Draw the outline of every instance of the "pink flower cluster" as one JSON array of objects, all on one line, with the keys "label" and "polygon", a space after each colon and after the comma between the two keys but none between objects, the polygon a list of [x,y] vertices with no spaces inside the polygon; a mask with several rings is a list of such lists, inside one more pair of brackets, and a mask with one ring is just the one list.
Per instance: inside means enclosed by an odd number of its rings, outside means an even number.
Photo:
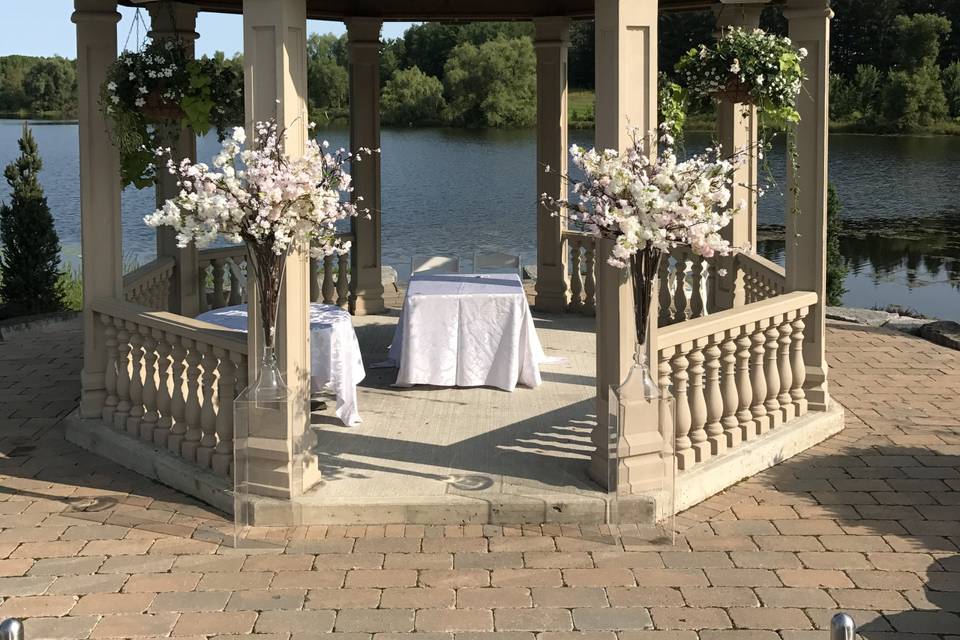
[{"label": "pink flower cluster", "polygon": [[679,245],[688,245],[696,254],[706,257],[729,254],[731,247],[719,234],[739,208],[728,208],[734,171],[744,154],[722,159],[717,149],[679,162],[667,136],[662,137],[663,151],[653,159],[646,153],[637,131],[632,130],[630,146],[622,154],[614,150],[586,150],[575,145],[571,148],[572,162],[584,172],[586,180],[574,184],[575,201],[559,200],[544,194],[540,197],[546,206],[558,212],[566,210],[571,220],[588,233],[616,240],[608,263],[623,268],[629,266],[631,257],[646,248],[668,251]]},{"label": "pink flower cluster", "polygon": [[170,226],[177,230],[178,245],[184,247],[193,242],[202,248],[220,236],[232,242],[246,242],[269,248],[275,255],[283,255],[295,246],[309,244],[313,256],[347,252],[350,243],[340,243],[336,236],[336,222],[364,213],[344,197],[352,191],[350,176],[345,169],[348,162],[358,162],[373,151],[364,148],[352,155],[343,149],[329,153],[326,141],[321,145],[312,139],[307,142],[302,156],[290,159],[284,152],[284,132],[272,121],[256,123],[253,144],[247,145],[245,130],[238,128],[226,139],[211,166],[186,159],[177,164],[169,156],[169,150],[158,150],[157,156],[168,155],[167,169],[177,177],[181,191],[177,197],[166,201],[161,208],[143,219],[151,227]]}]

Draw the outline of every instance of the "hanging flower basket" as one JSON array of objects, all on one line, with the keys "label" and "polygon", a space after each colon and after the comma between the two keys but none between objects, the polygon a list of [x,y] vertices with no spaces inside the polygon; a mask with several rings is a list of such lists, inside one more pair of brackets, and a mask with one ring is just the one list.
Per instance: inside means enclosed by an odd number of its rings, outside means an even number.
[{"label": "hanging flower basket", "polygon": [[713,92],[712,97],[717,100],[731,103],[754,104],[755,102],[748,85],[735,76],[731,75],[723,89]]},{"label": "hanging flower basket", "polygon": [[182,108],[177,104],[168,103],[162,98],[161,94],[157,89],[147,94],[144,98],[144,104],[140,109],[143,116],[146,121],[152,123],[163,123],[182,120],[186,115]]}]

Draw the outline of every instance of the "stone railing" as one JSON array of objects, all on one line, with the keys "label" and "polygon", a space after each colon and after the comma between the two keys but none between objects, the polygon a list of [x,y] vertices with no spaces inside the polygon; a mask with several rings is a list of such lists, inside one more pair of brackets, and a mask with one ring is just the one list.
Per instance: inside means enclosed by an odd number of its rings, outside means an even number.
[{"label": "stone railing", "polygon": [[735,264],[741,273],[745,296],[745,303],[751,303],[761,301],[783,294],[786,290],[786,279],[784,269],[775,263],[759,255],[741,253],[736,255]]},{"label": "stone railing", "polygon": [[806,372],[803,355],[804,319],[818,298],[814,292],[795,292],[663,328],[657,335],[658,367],[656,373],[662,393],[659,413],[662,433],[674,433],[677,468],[682,472],[747,442],[761,438],[764,434],[805,413],[807,409],[804,387]]},{"label": "stone railing", "polygon": [[[247,250],[242,244],[198,251],[198,267],[199,289],[202,293],[200,302],[200,312],[247,302]],[[346,309],[349,297],[350,253],[311,260],[310,270],[310,301],[337,305]],[[337,234],[343,240],[352,240],[352,233]]]},{"label": "stone railing", "polygon": [[213,325],[165,312],[155,312],[142,307],[109,300],[96,300],[92,307],[108,365],[104,379],[105,397],[101,410],[102,421],[115,430],[169,451],[186,461],[222,476],[230,475],[233,456],[233,399],[247,384],[247,344],[245,335],[223,330]]},{"label": "stone railing", "polygon": [[247,252],[243,244],[225,247],[206,249],[198,251],[198,291],[200,291],[199,312],[240,304],[246,302]]},{"label": "stone railing", "polygon": [[593,316],[596,312],[596,238],[588,234],[567,229],[563,234],[564,250],[568,252],[568,257],[570,284],[570,300],[567,311]]},{"label": "stone railing", "polygon": [[658,296],[658,326],[665,326],[708,315],[715,311],[713,302],[709,296],[715,271],[709,260],[697,255],[688,247],[677,247],[661,259],[658,276],[659,285]]},{"label": "stone railing", "polygon": [[171,284],[176,263],[173,257],[163,256],[125,275],[123,279],[123,286],[124,300],[130,303],[156,310],[165,310],[169,308]]}]

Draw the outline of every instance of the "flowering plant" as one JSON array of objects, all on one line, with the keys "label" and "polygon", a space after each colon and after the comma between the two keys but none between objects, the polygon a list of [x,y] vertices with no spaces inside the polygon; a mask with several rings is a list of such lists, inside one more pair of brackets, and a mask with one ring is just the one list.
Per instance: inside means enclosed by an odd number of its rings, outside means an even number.
[{"label": "flowering plant", "polygon": [[569,218],[587,233],[614,241],[608,263],[619,268],[632,268],[638,349],[644,342],[653,286],[662,252],[686,244],[697,254],[706,257],[729,254],[733,247],[719,234],[739,208],[728,208],[734,171],[743,153],[724,159],[715,148],[680,162],[672,148],[673,140],[669,133],[669,124],[662,126],[662,152],[653,158],[648,154],[636,130],[631,131],[631,143],[623,154],[613,150],[585,150],[575,145],[571,149],[572,161],[585,175],[585,179],[574,184],[575,201],[559,200],[544,194],[541,199],[545,206],[557,212],[567,210]]},{"label": "flowering plant", "polygon": [[256,123],[253,144],[242,147],[246,141],[245,129],[236,128],[213,160],[213,167],[185,159],[177,163],[169,156],[169,150],[158,150],[157,155],[168,155],[167,169],[178,178],[181,193],[143,220],[151,227],[170,226],[177,231],[178,246],[184,247],[193,242],[201,248],[220,236],[232,242],[245,242],[248,248],[261,297],[261,310],[266,346],[272,348],[276,315],[285,259],[293,247],[310,245],[313,256],[346,253],[350,242],[341,243],[336,234],[336,222],[362,213],[354,204],[343,200],[342,196],[352,191],[350,176],[345,169],[349,161],[358,162],[372,151],[364,149],[354,155],[342,150],[327,152],[328,144],[309,140],[302,157],[288,158],[283,150],[284,133],[274,121]]},{"label": "flowering plant", "polygon": [[132,184],[138,188],[149,186],[154,180],[152,149],[162,146],[160,132],[165,125],[175,125],[174,135],[178,135],[181,124],[187,126],[197,135],[203,135],[212,127],[216,127],[220,140],[224,139],[230,125],[242,122],[242,75],[235,64],[221,57],[188,60],[181,42],[168,39],[150,42],[141,51],[124,51],[110,67],[101,89],[101,109],[111,124],[112,139],[120,152],[122,185]]},{"label": "flowering plant", "polygon": [[799,121],[796,103],[804,78],[801,63],[808,53],[804,48],[795,48],[789,38],[770,34],[760,29],[747,29],[736,27],[726,29],[712,46],[703,45],[690,50],[681,58],[675,68],[691,94],[754,104],[775,123],[782,124]]}]

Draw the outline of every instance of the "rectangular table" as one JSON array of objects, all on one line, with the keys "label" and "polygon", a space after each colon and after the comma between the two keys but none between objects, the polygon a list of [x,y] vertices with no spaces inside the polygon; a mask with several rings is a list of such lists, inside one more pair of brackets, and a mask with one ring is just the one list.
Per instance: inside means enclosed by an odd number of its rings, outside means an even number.
[{"label": "rectangular table", "polygon": [[399,367],[396,386],[423,384],[439,386],[490,386],[510,391],[519,384],[530,387],[541,385],[539,365],[545,358],[521,281],[517,274],[449,274],[423,273],[411,278],[393,341],[390,348],[390,361]]}]

